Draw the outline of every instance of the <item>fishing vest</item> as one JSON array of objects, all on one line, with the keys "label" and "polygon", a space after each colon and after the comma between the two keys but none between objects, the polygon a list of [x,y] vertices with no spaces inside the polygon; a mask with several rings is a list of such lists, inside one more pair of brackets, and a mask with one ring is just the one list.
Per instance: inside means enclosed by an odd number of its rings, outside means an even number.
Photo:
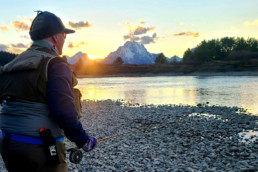
[{"label": "fishing vest", "polygon": [[[2,68],[2,74],[0,71],[0,102],[7,98],[13,99],[13,101],[36,102],[40,103],[47,104],[47,87],[46,89],[47,83],[48,69],[49,63],[58,63],[62,62],[67,63],[64,59],[59,57],[49,49],[42,47],[35,46],[31,46],[30,48],[18,56]],[[74,100],[78,113],[78,117],[82,117],[81,104],[80,100],[81,94],[78,89],[74,88]],[[75,75],[73,73],[72,83],[71,87],[76,86],[78,82]]]}]

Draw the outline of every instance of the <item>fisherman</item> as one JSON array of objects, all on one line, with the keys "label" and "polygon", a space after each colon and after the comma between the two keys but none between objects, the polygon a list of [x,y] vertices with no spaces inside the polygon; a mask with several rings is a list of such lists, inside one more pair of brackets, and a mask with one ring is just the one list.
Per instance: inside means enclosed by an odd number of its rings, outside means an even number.
[{"label": "fisherman", "polygon": [[33,42],[30,48],[2,67],[0,77],[0,100],[2,103],[2,109],[0,113],[0,126],[2,135],[1,154],[8,171],[13,172],[19,172],[23,171],[30,172],[52,172],[64,172],[68,171],[68,165],[66,161],[66,149],[64,143],[64,136],[76,144],[78,148],[82,148],[86,152],[90,151],[96,147],[97,141],[94,137],[87,135],[78,118],[79,109],[76,109],[76,102],[78,98],[74,97],[73,91],[73,87],[77,84],[76,79],[65,60],[60,57],[67,34],[73,33],[76,31],[66,28],[60,18],[54,14],[46,11],[39,11],[31,25],[29,33]]}]

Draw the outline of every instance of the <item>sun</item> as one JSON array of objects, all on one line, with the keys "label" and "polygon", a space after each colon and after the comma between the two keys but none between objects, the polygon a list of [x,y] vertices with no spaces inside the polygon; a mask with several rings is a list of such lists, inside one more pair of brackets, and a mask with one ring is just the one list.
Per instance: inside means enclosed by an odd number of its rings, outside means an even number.
[{"label": "sun", "polygon": [[103,59],[105,57],[101,56],[89,55],[88,56],[89,58],[93,60],[99,59]]}]

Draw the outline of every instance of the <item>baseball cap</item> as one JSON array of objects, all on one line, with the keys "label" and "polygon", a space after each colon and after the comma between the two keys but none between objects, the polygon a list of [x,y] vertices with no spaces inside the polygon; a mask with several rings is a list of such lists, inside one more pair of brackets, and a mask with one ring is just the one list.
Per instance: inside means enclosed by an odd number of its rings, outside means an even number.
[{"label": "baseball cap", "polygon": [[64,33],[68,34],[76,32],[75,31],[71,29],[66,28],[60,18],[58,17],[54,14],[50,12],[46,11],[38,11],[38,13],[31,25],[29,33],[31,38],[33,41],[37,40],[41,40],[48,37],[52,36],[58,33]]}]

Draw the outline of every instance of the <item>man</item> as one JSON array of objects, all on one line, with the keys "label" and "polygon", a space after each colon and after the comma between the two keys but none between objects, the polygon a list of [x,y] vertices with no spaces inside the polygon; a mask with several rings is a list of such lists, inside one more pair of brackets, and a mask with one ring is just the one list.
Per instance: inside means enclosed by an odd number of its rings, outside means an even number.
[{"label": "man", "polygon": [[[66,152],[64,144],[64,135],[70,140],[85,151],[91,151],[97,145],[97,140],[93,137],[89,137],[85,132],[78,118],[78,111],[75,105],[75,99],[73,93],[73,88],[77,83],[68,65],[64,59],[60,58],[67,33],[68,35],[76,31],[65,28],[61,20],[55,14],[45,11],[39,11],[30,28],[30,36],[33,41],[32,46],[2,68],[0,73],[0,100],[2,103],[2,108],[0,116],[0,126],[2,130],[2,144],[1,155],[9,172],[27,171],[25,172],[50,171],[58,171],[63,172],[68,171],[68,166],[66,160]],[[55,152],[49,150],[55,148]]]}]

